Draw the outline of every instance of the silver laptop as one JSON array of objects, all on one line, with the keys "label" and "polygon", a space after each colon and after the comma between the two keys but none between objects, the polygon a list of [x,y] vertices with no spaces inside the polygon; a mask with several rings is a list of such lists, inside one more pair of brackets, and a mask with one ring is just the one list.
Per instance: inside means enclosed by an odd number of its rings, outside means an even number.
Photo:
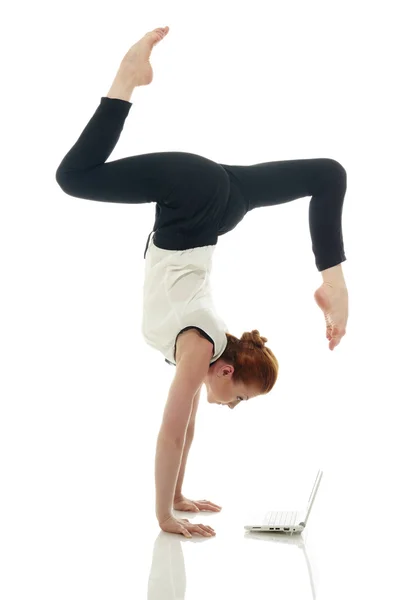
[{"label": "silver laptop", "polygon": [[252,531],[283,532],[291,535],[294,533],[299,533],[303,531],[307,523],[319,485],[323,472],[319,470],[310,495],[307,508],[306,510],[296,511],[279,511],[267,512],[264,517],[257,522],[253,522],[253,524],[243,526],[247,530]]}]

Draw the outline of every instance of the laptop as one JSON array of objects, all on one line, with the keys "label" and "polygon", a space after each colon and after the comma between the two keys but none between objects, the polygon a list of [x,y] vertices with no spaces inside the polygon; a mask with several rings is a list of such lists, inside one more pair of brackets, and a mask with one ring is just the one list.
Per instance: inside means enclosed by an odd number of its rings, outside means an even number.
[{"label": "laptop", "polygon": [[292,535],[294,533],[301,533],[304,529],[307,523],[319,485],[323,472],[319,470],[310,495],[307,508],[306,510],[296,511],[271,511],[266,513],[263,519],[256,520],[253,524],[244,526],[245,530],[252,531],[281,532]]}]

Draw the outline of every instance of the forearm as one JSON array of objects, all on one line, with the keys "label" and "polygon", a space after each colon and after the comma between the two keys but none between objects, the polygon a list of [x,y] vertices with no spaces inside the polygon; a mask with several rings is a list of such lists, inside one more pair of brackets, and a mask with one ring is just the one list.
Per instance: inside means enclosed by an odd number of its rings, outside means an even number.
[{"label": "forearm", "polygon": [[157,441],[155,464],[156,505],[156,514],[159,524],[172,515],[173,501],[184,444],[179,444],[164,437],[159,433]]},{"label": "forearm", "polygon": [[174,495],[174,499],[181,497],[182,493],[182,486],[185,473],[186,465],[188,456],[192,443],[194,435],[194,429],[188,429],[186,435],[185,443],[184,447],[177,481]]}]

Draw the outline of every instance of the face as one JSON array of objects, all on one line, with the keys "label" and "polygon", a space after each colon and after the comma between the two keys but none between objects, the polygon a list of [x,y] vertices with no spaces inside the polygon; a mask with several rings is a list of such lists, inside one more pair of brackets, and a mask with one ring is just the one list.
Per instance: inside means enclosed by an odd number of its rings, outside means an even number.
[{"label": "face", "polygon": [[241,402],[245,402],[249,399],[260,394],[253,387],[240,383],[234,384],[232,378],[234,371],[234,367],[221,361],[216,361],[210,368],[204,383],[207,389],[207,399],[209,403],[225,405],[232,409]]}]

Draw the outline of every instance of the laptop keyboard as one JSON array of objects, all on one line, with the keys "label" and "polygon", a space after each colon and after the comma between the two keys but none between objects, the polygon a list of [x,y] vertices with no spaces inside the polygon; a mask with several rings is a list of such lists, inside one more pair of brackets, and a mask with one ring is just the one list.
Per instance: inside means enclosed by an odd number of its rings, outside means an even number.
[{"label": "laptop keyboard", "polygon": [[265,516],[264,520],[263,525],[274,526],[291,526],[296,524],[296,518],[297,512],[281,512],[277,511],[275,512],[268,512]]}]

